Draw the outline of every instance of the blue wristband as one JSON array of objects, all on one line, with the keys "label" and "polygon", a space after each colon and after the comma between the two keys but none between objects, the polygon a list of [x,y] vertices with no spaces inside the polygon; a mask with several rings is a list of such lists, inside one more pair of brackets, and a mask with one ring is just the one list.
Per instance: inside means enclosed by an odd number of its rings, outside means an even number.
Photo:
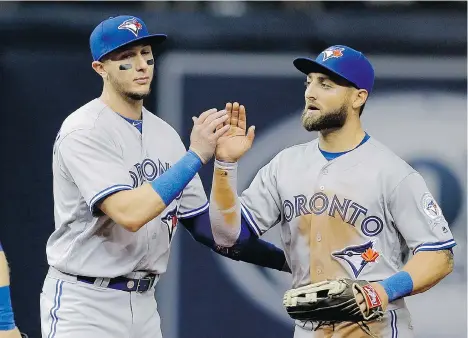
[{"label": "blue wristband", "polygon": [[12,310],[10,294],[10,290],[9,286],[0,287],[0,331],[6,331],[13,330],[16,326],[14,320],[13,310]]},{"label": "blue wristband", "polygon": [[0,241],[0,252],[4,251],[3,250],[3,248]]},{"label": "blue wristband", "polygon": [[186,186],[193,178],[202,166],[202,161],[193,151],[189,150],[183,158],[181,159],[163,174],[155,180],[150,183],[155,191],[156,191],[164,202],[166,206],[170,204],[183,190]]},{"label": "blue wristband", "polygon": [[388,301],[391,302],[395,300],[406,296],[410,294],[413,290],[413,282],[411,277],[409,273],[405,271],[401,271],[384,280],[379,282],[384,288],[388,296]]}]

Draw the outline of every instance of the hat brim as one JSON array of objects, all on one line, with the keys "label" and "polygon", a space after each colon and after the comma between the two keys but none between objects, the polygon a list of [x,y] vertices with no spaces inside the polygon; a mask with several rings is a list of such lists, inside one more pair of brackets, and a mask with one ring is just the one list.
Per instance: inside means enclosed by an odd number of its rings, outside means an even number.
[{"label": "hat brim", "polygon": [[324,65],[320,64],[314,60],[310,58],[305,57],[296,58],[293,62],[294,66],[300,71],[306,75],[308,75],[311,73],[323,73],[329,75],[335,76],[350,83],[355,86],[357,85],[350,81],[342,75],[334,70]]},{"label": "hat brim", "polygon": [[149,35],[131,40],[131,41],[124,43],[114,48],[99,56],[100,57],[96,60],[98,61],[100,60],[107,55],[125,46],[134,44],[138,42],[147,42],[149,45],[154,46],[158,45],[162,43],[167,39],[167,35],[163,34],[152,34],[154,35]]}]

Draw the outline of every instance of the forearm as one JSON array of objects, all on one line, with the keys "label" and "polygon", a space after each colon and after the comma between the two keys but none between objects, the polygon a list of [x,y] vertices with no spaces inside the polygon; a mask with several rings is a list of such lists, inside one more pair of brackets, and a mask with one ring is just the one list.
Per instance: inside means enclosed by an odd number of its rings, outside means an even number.
[{"label": "forearm", "polygon": [[450,249],[449,250],[431,251],[419,251],[410,259],[401,271],[383,281],[379,282],[384,288],[390,302],[394,300],[426,291],[435,285],[453,270],[453,255]]},{"label": "forearm", "polygon": [[291,272],[291,271],[287,263],[284,251],[277,247],[271,243],[264,241],[259,238],[253,236],[244,244],[234,245],[233,247],[239,246],[239,260],[256,265],[269,268],[275,269],[280,271]]},{"label": "forearm", "polygon": [[145,183],[141,186],[135,189],[118,192],[106,198],[100,206],[101,210],[114,220],[118,224],[130,231],[137,231],[148,222],[158,216],[183,190],[196,174],[202,165],[200,158],[194,153],[189,151],[184,157],[159,177],[150,183]]},{"label": "forearm", "polygon": [[216,243],[222,246],[227,247],[232,246],[238,239],[241,229],[241,215],[240,202],[237,193],[237,163],[223,163],[215,160],[212,187],[210,198],[210,207],[209,211],[211,227],[213,233],[213,237]]},{"label": "forearm", "polygon": [[453,258],[453,253],[449,250],[442,250],[438,251],[421,251],[415,254],[407,263],[402,270],[409,273],[413,281],[413,290],[410,295],[421,293],[431,288],[452,272],[454,263]]},{"label": "forearm", "polygon": [[272,244],[262,240],[257,237],[250,230],[246,222],[242,218],[241,227],[241,232],[239,236],[239,240],[233,245],[229,247],[222,246],[215,243],[210,226],[210,221],[207,211],[197,216],[181,220],[182,225],[187,229],[195,240],[211,249],[215,252],[228,258],[282,271],[290,272],[289,266],[287,265],[285,255],[283,251]]}]

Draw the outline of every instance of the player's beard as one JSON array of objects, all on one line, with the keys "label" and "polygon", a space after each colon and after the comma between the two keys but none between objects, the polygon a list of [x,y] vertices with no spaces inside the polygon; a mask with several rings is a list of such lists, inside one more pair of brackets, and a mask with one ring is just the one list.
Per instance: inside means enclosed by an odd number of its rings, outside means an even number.
[{"label": "player's beard", "polygon": [[303,112],[301,117],[304,128],[308,131],[319,131],[331,129],[340,129],[345,124],[347,117],[347,112],[346,105],[342,105],[341,107],[335,110],[321,115],[317,117],[309,116],[306,107]]},{"label": "player's beard", "polygon": [[116,90],[125,98],[132,101],[139,101],[144,99],[150,95],[151,89],[152,82],[151,81],[150,87],[146,93],[143,93],[133,92],[125,90],[124,86],[120,81],[119,83],[118,79],[109,74],[109,81]]},{"label": "player's beard", "polygon": [[150,92],[150,90],[149,89],[147,93],[141,93],[129,92],[125,92],[123,93],[127,98],[131,100],[138,101],[142,100],[149,96]]}]

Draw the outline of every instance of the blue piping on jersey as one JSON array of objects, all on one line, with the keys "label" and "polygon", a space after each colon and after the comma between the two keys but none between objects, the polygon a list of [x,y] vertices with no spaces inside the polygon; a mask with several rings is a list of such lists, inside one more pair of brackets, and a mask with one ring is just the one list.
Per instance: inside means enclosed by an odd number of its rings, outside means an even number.
[{"label": "blue piping on jersey", "polygon": [[454,239],[451,239],[443,242],[425,243],[420,245],[414,249],[413,254],[415,254],[420,251],[436,251],[450,249],[455,246],[456,246],[456,241],[455,243]]},{"label": "blue piping on jersey", "polygon": [[241,213],[247,222],[247,223],[255,233],[259,236],[263,235],[262,234],[262,232],[260,228],[255,222],[251,214],[247,208],[241,203]]},{"label": "blue piping on jersey", "polygon": [[178,218],[181,219],[187,218],[190,217],[194,217],[200,214],[209,208],[209,202],[206,202],[205,204],[200,207],[186,212],[180,213],[179,212]]},{"label": "blue piping on jersey", "polygon": [[354,148],[348,151],[340,152],[329,152],[319,149],[324,157],[329,161],[339,157],[347,153],[356,149],[366,142],[370,137],[366,132],[365,135],[362,141]]}]

